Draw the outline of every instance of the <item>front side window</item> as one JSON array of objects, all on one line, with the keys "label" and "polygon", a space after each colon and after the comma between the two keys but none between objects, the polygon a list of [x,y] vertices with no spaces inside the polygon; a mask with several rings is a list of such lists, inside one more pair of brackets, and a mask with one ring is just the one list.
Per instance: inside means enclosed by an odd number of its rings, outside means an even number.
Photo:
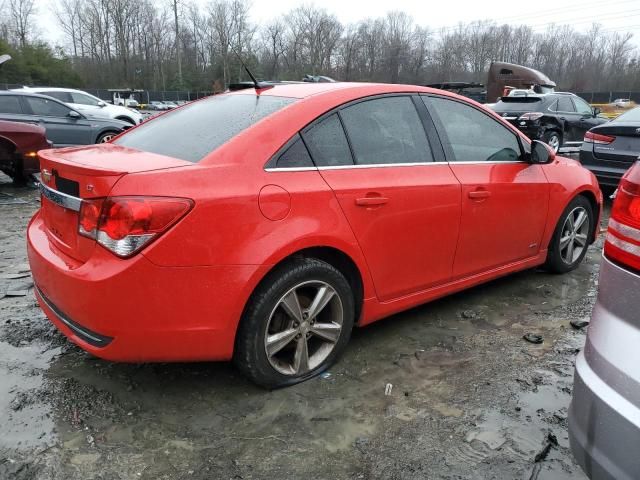
[{"label": "front side window", "polygon": [[432,155],[425,131],[411,98],[406,96],[380,98],[368,100],[346,107],[339,112],[341,116],[352,147],[356,165],[421,163],[433,161]]},{"label": "front side window", "polygon": [[521,153],[520,144],[515,133],[477,109],[457,101],[437,97],[429,98],[423,97],[425,101],[430,103],[441,122],[450,148],[454,156],[454,161],[475,162],[488,161],[492,162],[520,160]]},{"label": "front side window", "polygon": [[334,113],[315,124],[303,133],[303,137],[310,150],[310,152],[316,166],[338,166],[353,165],[352,157],[348,143],[338,115]]},{"label": "front side window", "polygon": [[582,115],[592,115],[592,109],[590,105],[580,98],[574,96],[573,101],[576,107],[576,111]]},{"label": "front side window", "polygon": [[98,106],[99,101],[92,97],[88,95],[75,92],[70,93],[72,99],[72,103],[90,106]]},{"label": "front side window", "polygon": [[24,96],[24,98],[34,115],[64,117],[68,115],[70,111],[70,109],[55,101],[44,98]]},{"label": "front side window", "polygon": [[19,114],[23,114],[22,110],[18,96],[6,95],[0,95],[0,113]]},{"label": "front side window", "polygon": [[114,143],[126,147],[172,157],[196,163],[234,137],[257,122],[294,102],[296,99],[265,95],[232,94],[212,96],[148,121],[118,138]]}]

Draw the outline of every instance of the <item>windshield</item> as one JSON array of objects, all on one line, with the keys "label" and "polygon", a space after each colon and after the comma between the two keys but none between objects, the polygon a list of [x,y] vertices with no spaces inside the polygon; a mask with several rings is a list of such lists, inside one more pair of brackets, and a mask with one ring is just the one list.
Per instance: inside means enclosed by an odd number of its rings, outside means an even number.
[{"label": "windshield", "polygon": [[640,122],[640,107],[638,107],[624,113],[616,118],[614,121],[617,122],[621,121],[632,122]]},{"label": "windshield", "polygon": [[196,163],[242,131],[269,115],[294,102],[296,99],[271,96],[243,95],[216,95],[190,104],[142,124],[138,127],[119,138],[114,143],[135,149],[172,157]]}]

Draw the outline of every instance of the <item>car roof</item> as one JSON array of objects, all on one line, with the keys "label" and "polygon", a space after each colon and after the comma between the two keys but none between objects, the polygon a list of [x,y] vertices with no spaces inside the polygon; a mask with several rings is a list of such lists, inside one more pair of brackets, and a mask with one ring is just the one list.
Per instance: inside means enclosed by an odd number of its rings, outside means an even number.
[{"label": "car roof", "polygon": [[12,90],[10,91],[0,91],[0,95],[10,95],[27,96],[47,99],[48,100],[53,100],[56,102],[64,105],[64,103],[52,97],[35,92],[31,92],[27,90]]},{"label": "car roof", "polygon": [[437,95],[460,97],[447,91],[438,89],[415,85],[392,84],[376,83],[352,82],[317,83],[307,82],[301,83],[283,83],[275,84],[271,87],[262,89],[257,92],[252,88],[248,88],[226,93],[230,95],[255,95],[276,96],[302,99],[314,96],[329,94],[346,90],[350,90],[356,98],[360,93],[362,96],[389,93],[417,92],[439,94]]},{"label": "car roof", "polygon": [[69,92],[74,92],[87,93],[83,91],[78,89],[74,89],[57,87],[23,87],[22,89],[18,89],[13,91],[32,91],[36,93],[39,91],[44,91],[44,90],[48,91]]}]

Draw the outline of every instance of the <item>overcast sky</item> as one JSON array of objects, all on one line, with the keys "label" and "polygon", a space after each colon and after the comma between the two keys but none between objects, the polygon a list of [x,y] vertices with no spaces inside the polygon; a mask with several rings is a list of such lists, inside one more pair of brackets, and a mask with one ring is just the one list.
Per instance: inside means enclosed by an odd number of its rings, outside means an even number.
[{"label": "overcast sky", "polygon": [[[593,22],[601,23],[607,31],[628,31],[634,33],[634,42],[640,45],[640,0],[612,0],[607,2],[600,0],[560,0],[553,2],[542,2],[538,0],[455,0],[450,2],[439,0],[318,0],[314,2],[303,2],[324,8],[333,13],[344,23],[355,22],[364,18],[384,16],[389,10],[401,10],[411,15],[418,24],[435,29],[452,26],[459,22],[490,19],[500,23],[531,25],[537,31],[544,30],[550,23],[571,24],[578,30],[587,30]],[[253,0],[251,9],[252,19],[255,23],[260,24],[283,14],[303,3],[299,0]],[[64,40],[51,12],[55,0],[36,0],[37,10],[37,23],[40,36],[53,43],[61,44]],[[205,8],[210,0],[195,0]],[[169,4],[170,0],[161,0],[155,3]]]}]

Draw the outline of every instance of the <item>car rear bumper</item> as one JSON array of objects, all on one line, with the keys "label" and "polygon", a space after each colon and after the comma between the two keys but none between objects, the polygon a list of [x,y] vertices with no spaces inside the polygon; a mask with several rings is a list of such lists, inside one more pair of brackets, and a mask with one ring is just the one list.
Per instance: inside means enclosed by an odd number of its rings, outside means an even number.
[{"label": "car rear bumper", "polygon": [[620,180],[630,165],[626,167],[607,166],[601,159],[597,159],[594,155],[592,145],[584,143],[582,149],[580,150],[579,159],[583,166],[592,172],[596,177],[601,186],[613,187],[617,187]]},{"label": "car rear bumper", "polygon": [[640,470],[640,457],[637,452],[640,441],[640,377],[638,369],[640,333],[637,316],[638,302],[635,295],[640,287],[640,277],[617,266],[604,257],[602,264],[599,296],[593,313],[584,351],[577,357],[573,394],[569,412],[569,430],[571,447],[577,461],[591,479],[636,479]]},{"label": "car rear bumper", "polygon": [[125,260],[117,258],[101,247],[97,245],[91,257],[85,264],[79,264],[58,251],[49,241],[40,216],[36,214],[29,225],[27,233],[27,250],[39,304],[52,323],[73,342],[93,355],[110,360],[138,362],[145,361],[173,361],[226,360],[232,357],[237,325],[246,301],[258,280],[266,271],[267,267],[248,265],[224,266],[162,267],[154,264],[141,254]]}]

